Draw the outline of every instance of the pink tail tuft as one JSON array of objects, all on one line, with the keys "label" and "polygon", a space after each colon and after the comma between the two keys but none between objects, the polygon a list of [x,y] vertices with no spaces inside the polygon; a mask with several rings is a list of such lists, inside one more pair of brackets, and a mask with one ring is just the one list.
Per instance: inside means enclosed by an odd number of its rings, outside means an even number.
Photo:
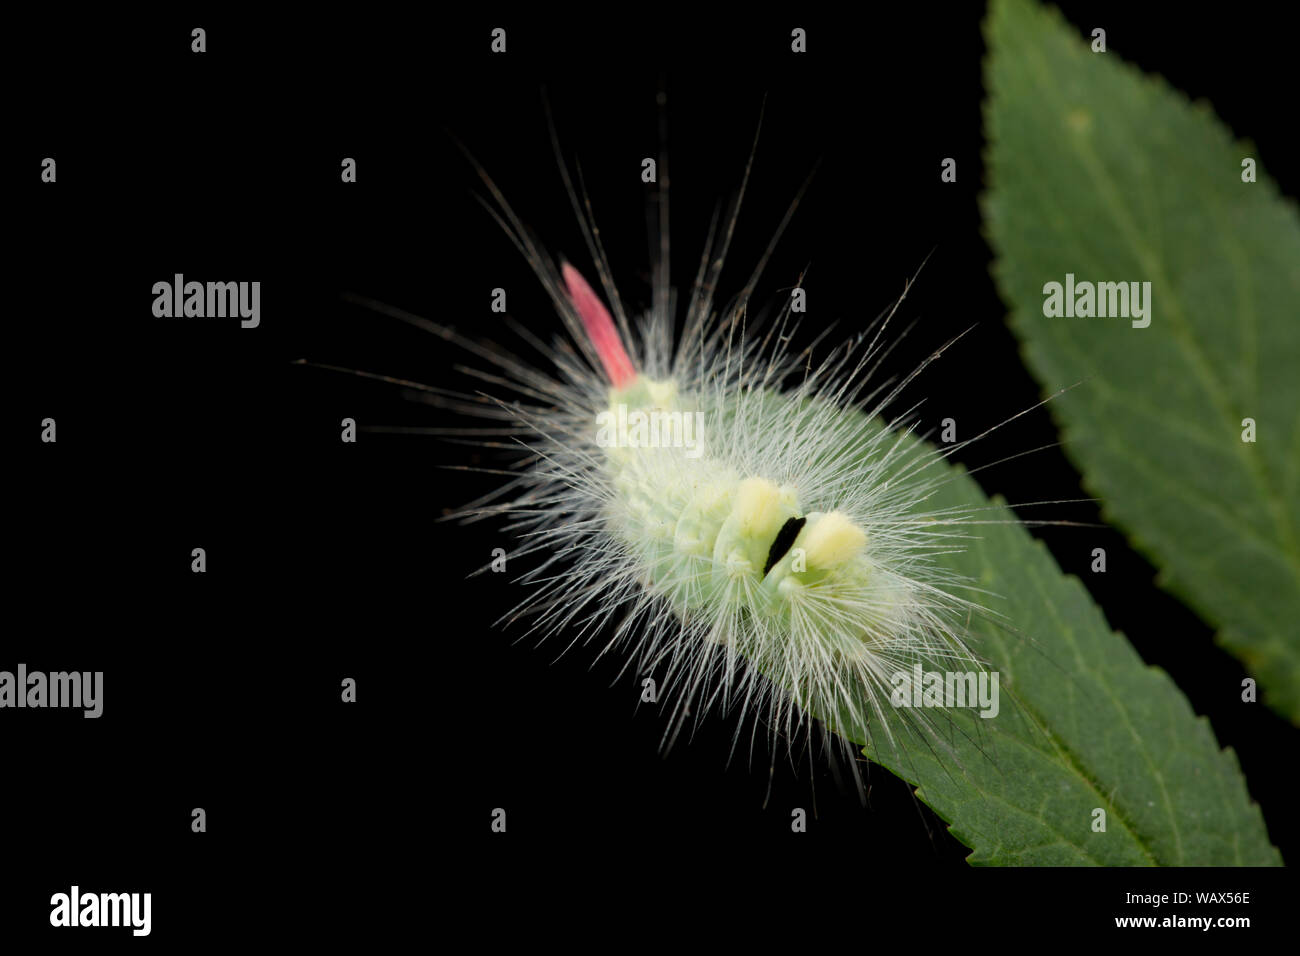
[{"label": "pink tail tuft", "polygon": [[561,269],[570,300],[581,318],[585,328],[610,380],[615,388],[621,388],[631,383],[636,377],[636,372],[620,338],[618,331],[608,311],[580,273],[565,261]]}]

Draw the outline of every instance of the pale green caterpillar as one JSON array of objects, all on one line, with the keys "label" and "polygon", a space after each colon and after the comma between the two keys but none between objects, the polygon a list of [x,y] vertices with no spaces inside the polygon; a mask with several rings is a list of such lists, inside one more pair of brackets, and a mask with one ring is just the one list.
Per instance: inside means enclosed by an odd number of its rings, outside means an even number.
[{"label": "pale green caterpillar", "polygon": [[[672,302],[666,260],[656,264],[654,306],[634,324],[621,306],[597,232],[560,162],[610,309],[574,267],[546,257],[484,170],[475,164],[495,203],[489,207],[544,285],[571,335],[550,345],[529,339],[555,363],[554,375],[421,321],[499,366],[488,378],[521,399],[460,407],[505,422],[524,450],[516,477],[463,513],[510,515],[522,546],[513,553],[547,556],[524,580],[536,587],[507,617],[532,616],[534,632],[573,642],[603,639],[602,654],[618,651],[641,673],[660,668],[674,701],[664,738],[671,742],[688,714],[697,717],[712,706],[745,708],[773,739],[793,736],[816,718],[846,738],[865,744],[875,726],[890,734],[884,712],[918,666],[973,672],[983,667],[962,638],[964,618],[983,609],[957,592],[970,586],[941,568],[934,556],[961,546],[962,526],[974,512],[926,511],[925,501],[946,478],[935,465],[943,458],[879,419],[879,413],[911,379],[873,391],[868,379],[885,349],[889,314],[813,366],[808,352],[789,352],[790,308],[763,324],[748,313],[748,294],[766,261],[766,254],[738,300],[724,312],[713,309],[712,296],[738,213],[707,245],[679,335],[667,303]],[[904,717],[929,728],[937,714],[919,711]]]},{"label": "pale green caterpillar", "polygon": [[[503,515],[517,542],[509,557],[540,560],[519,578],[529,593],[501,619],[530,621],[529,634],[598,645],[597,656],[620,655],[624,670],[657,675],[668,747],[689,719],[738,708],[776,746],[814,730],[825,736],[818,752],[846,765],[861,788],[860,750],[878,735],[903,746],[902,735],[953,755],[949,702],[931,691],[979,677],[998,683],[965,638],[971,616],[997,617],[978,602],[980,588],[948,568],[941,556],[961,549],[988,504],[940,507],[926,504],[961,473],[944,466],[945,458],[987,432],[937,451],[915,437],[911,412],[888,424],[882,413],[946,345],[902,379],[877,385],[872,378],[892,345],[888,325],[907,293],[863,332],[821,355],[789,348],[795,320],[789,303],[766,319],[749,311],[749,297],[800,197],[801,189],[739,295],[723,310],[712,302],[753,164],[752,150],[731,215],[710,230],[680,328],[673,314],[665,235],[661,235],[651,306],[634,324],[624,310],[585,198],[575,189],[556,145],[560,169],[605,295],[604,302],[575,267],[547,256],[482,167],[470,158],[491,199],[483,201],[546,289],[569,334],[547,343],[523,326],[516,330],[550,361],[544,369],[423,318],[358,296],[347,298],[450,340],[495,367],[470,373],[513,399],[475,395],[364,372],[358,374],[418,389],[436,405],[492,422],[491,426],[449,431],[520,451],[508,481],[456,513],[467,520]],[[666,191],[659,192],[660,224],[667,223]],[[979,716],[997,716],[996,698]]]},{"label": "pale green caterpillar", "polygon": [[[855,728],[868,725],[893,674],[910,673],[914,663],[954,657],[976,665],[944,619],[959,604],[928,580],[924,559],[933,529],[902,510],[898,492],[918,490],[916,484],[900,484],[890,496],[886,472],[897,474],[901,462],[890,459],[891,433],[877,430],[873,443],[856,449],[835,431],[836,408],[797,391],[784,394],[690,384],[684,392],[673,378],[656,381],[639,375],[609,390],[610,414],[698,415],[705,424],[695,448],[658,444],[651,447],[606,446],[601,476],[614,490],[600,511],[606,530],[649,594],[666,602],[678,620],[661,637],[650,636],[688,687],[704,686],[717,662],[705,648],[711,643],[731,650],[755,666],[747,675],[733,659],[722,659],[722,698],[753,679],[744,696],[765,698],[768,723],[789,733],[800,714],[841,715]],[[842,454],[828,456],[808,442],[833,440]],[[863,451],[875,459],[876,472],[860,466]],[[637,606],[641,597],[629,592],[623,598]],[[565,266],[570,285],[582,281]]]}]

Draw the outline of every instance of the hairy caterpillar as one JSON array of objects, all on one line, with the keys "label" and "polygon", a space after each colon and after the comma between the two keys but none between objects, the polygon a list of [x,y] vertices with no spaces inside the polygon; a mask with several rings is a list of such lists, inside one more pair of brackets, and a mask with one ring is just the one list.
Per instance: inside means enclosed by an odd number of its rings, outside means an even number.
[{"label": "hairy caterpillar", "polygon": [[[947,478],[935,465],[943,459],[912,438],[908,416],[886,428],[881,415],[921,369],[892,384],[872,377],[893,345],[890,309],[861,334],[827,351],[791,350],[794,295],[767,316],[750,311],[750,296],[796,201],[735,299],[720,307],[714,301],[753,164],[752,148],[735,205],[710,231],[679,330],[662,230],[650,309],[634,320],[624,307],[585,197],[561,159],[560,172],[586,239],[604,301],[575,266],[547,255],[486,172],[475,164],[489,195],[486,205],[537,275],[569,334],[549,344],[522,327],[523,338],[548,358],[545,370],[439,324],[372,302],[365,303],[457,343],[494,368],[475,372],[498,395],[490,399],[430,388],[440,405],[494,421],[478,435],[511,438],[522,449],[511,480],[461,511],[467,517],[504,516],[518,543],[510,560],[532,555],[541,563],[521,578],[531,591],[504,617],[528,621],[529,633],[571,644],[597,642],[598,656],[617,656],[629,671],[660,674],[667,699],[664,743],[711,709],[740,709],[776,743],[815,726],[829,728],[836,747],[888,730],[890,698],[916,669],[976,672],[983,666],[963,636],[963,620],[984,610],[933,557],[959,546],[976,511],[926,510],[926,499]],[[610,426],[637,422],[644,438],[654,436],[654,415],[677,425],[679,441],[609,440]],[[920,710],[903,715],[937,736],[939,714]],[[660,194],[660,226],[666,218],[666,191]]]}]

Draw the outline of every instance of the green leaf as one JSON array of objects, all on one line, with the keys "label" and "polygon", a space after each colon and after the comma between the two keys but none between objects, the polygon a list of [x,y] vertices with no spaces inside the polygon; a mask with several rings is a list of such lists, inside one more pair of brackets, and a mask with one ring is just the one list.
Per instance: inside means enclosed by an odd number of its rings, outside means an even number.
[{"label": "green leaf", "polygon": [[[885,708],[892,741],[880,724],[872,728],[866,755],[918,787],[917,796],[951,824],[952,834],[974,850],[969,863],[1024,865],[1278,865],[1282,860],[1269,841],[1260,810],[1250,799],[1234,753],[1220,749],[1205,718],[1195,716],[1187,700],[1164,671],[1145,665],[1127,639],[1111,630],[1079,580],[1063,575],[1042,543],[1034,540],[999,501],[967,532],[975,535],[960,553],[942,555],[943,565],[990,593],[975,596],[1002,620],[975,617],[969,625],[973,648],[999,676],[1001,705],[999,714],[985,719],[969,709],[939,711],[938,734],[920,729],[912,710]],[[988,499],[969,475],[945,462],[933,462],[925,474],[944,468],[951,478],[918,507],[927,510],[981,508]],[[1092,829],[1097,809],[1105,810],[1106,831]],[[844,734],[861,742],[867,735],[846,727]]]},{"label": "green leaf", "polygon": [[[1049,391],[1081,383],[1048,405],[1062,427],[1064,445],[1107,515],[1162,570],[1158,581],[1220,630],[1218,639],[1260,681],[1262,701],[1300,725],[1300,219],[1260,168],[1255,183],[1242,182],[1243,158],[1260,158],[1251,146],[1236,143],[1211,111],[1107,53],[1096,53],[1056,11],[1021,0],[995,0],[986,24],[988,179],[984,208],[989,237],[998,255],[995,274],[1031,370]],[[1150,326],[1136,329],[1127,318],[1045,317],[1044,284],[1064,281],[1068,272],[1079,282],[1151,282]],[[1243,442],[1243,418],[1255,420],[1256,442]]]}]

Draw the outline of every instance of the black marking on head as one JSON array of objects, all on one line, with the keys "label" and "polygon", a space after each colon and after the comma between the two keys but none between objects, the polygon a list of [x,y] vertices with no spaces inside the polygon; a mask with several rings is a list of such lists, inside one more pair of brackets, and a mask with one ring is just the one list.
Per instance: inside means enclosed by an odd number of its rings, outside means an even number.
[{"label": "black marking on head", "polygon": [[783,524],[771,546],[762,575],[765,577],[782,557],[786,554],[806,522],[806,517],[792,517]]}]

